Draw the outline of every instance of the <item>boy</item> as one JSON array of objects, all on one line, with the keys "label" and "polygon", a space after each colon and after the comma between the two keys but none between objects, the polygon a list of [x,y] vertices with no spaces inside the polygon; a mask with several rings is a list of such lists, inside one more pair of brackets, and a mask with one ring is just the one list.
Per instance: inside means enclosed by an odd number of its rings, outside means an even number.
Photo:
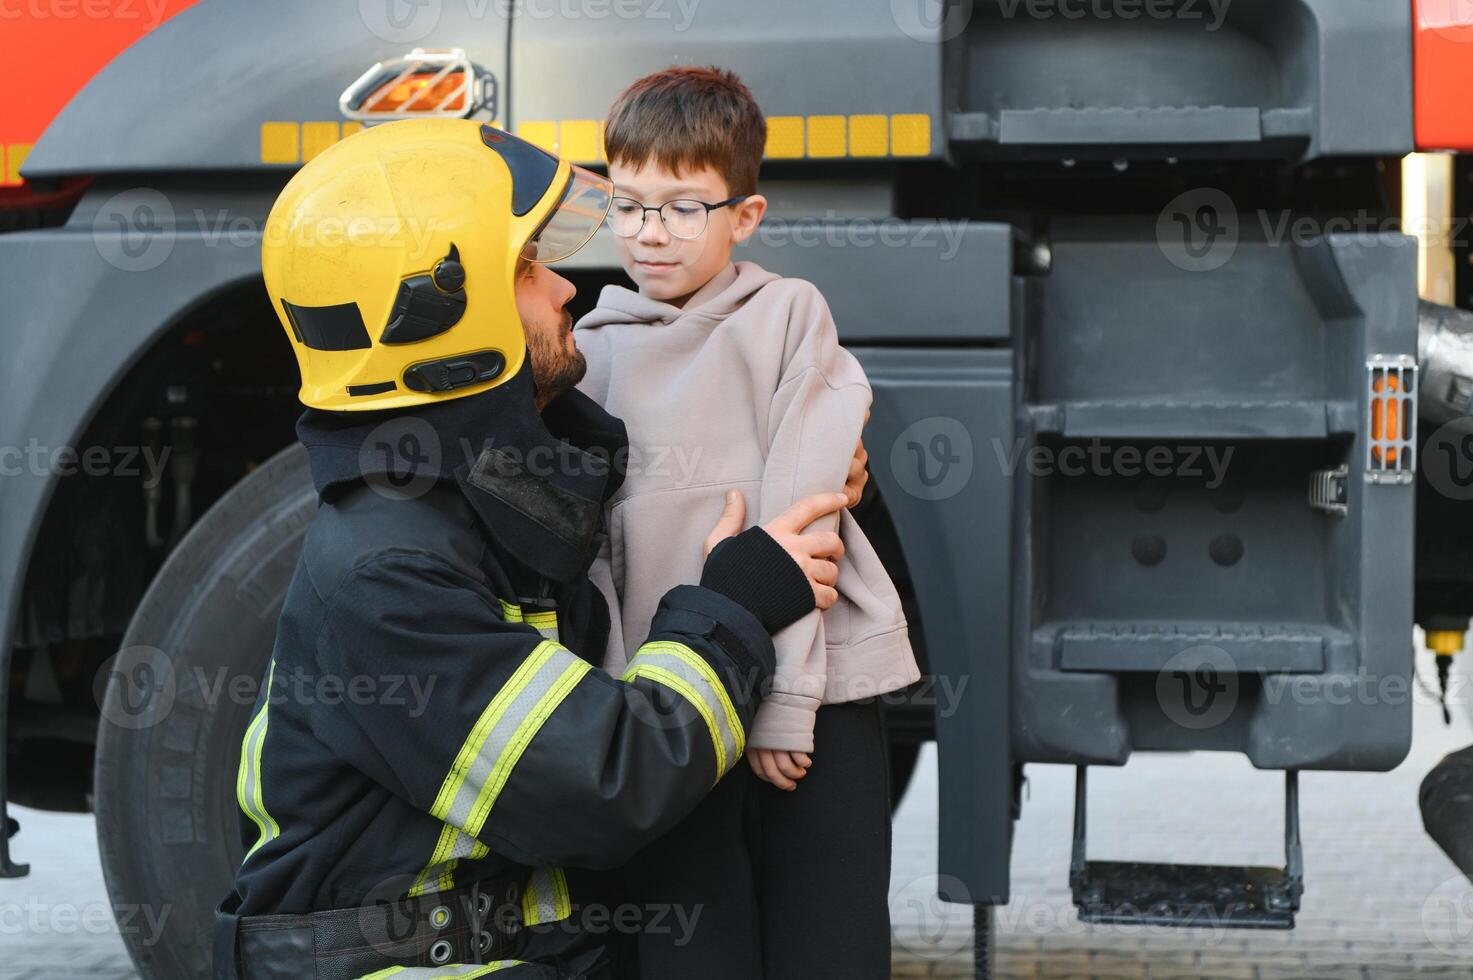
[{"label": "boy", "polygon": [[[805,493],[842,484],[870,402],[870,390],[859,363],[841,347],[824,299],[811,284],[774,275],[749,262],[732,263],[732,249],[755,232],[767,205],[755,186],[765,142],[765,121],[751,94],[734,74],[714,69],[676,68],[638,80],[616,100],[606,124],[606,146],[616,193],[609,217],[623,265],[639,291],[610,286],[574,333],[589,366],[582,390],[627,421],[634,438],[626,483],[609,502],[607,547],[591,575],[607,593],[614,619],[607,670],[619,674],[621,652],[637,645],[666,586],[698,570],[703,535],[727,503],[753,502],[760,521]],[[629,864],[625,875],[636,903],[681,908],[696,921],[693,938],[678,943],[669,932],[647,927],[639,938],[641,977],[889,977],[889,818],[885,748],[877,696],[918,679],[897,591],[849,514],[835,520],[846,548],[834,582],[840,598],[828,614],[807,616],[775,637],[778,672],[745,746],[749,767],[737,767],[688,819]]]}]

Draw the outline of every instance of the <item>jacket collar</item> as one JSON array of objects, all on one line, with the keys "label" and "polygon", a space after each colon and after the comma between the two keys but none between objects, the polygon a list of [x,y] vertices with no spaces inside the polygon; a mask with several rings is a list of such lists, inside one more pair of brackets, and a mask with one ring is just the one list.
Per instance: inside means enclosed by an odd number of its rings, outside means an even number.
[{"label": "jacket collar", "polygon": [[358,413],[306,410],[297,423],[297,435],[307,450],[317,493],[326,500],[360,480],[387,497],[418,497],[440,482],[455,482],[486,528],[490,539],[519,562],[553,581],[569,581],[586,571],[605,502],[623,482],[628,447],[624,424],[576,389],[562,394],[541,413],[537,412],[529,360],[514,378],[484,393],[407,410]]}]

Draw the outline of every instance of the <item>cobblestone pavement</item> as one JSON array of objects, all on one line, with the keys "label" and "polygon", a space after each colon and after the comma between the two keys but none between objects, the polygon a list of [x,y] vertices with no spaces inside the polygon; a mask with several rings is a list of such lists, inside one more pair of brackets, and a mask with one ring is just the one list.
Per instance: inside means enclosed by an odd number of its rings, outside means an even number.
[{"label": "cobblestone pavement", "polygon": [[[1056,766],[1029,766],[1029,788],[1012,858],[1014,902],[999,912],[999,977],[1115,980],[1219,977],[1231,980],[1473,978],[1473,889],[1422,832],[1415,795],[1421,778],[1444,753],[1473,742],[1473,729],[1464,716],[1445,730],[1435,705],[1417,704],[1413,753],[1390,774],[1305,773],[1300,780],[1307,886],[1297,930],[1287,933],[1083,926],[1074,915],[1067,886],[1073,791],[1072,769]],[[1125,769],[1090,771],[1090,854],[1103,858],[1225,863],[1281,863],[1281,776],[1255,771],[1238,755],[1138,755]],[[15,841],[17,856],[33,865],[31,878],[0,882],[0,977],[15,980],[135,976],[111,919],[100,873],[91,817],[18,811],[25,831]],[[970,912],[934,900],[936,780],[933,752],[929,750],[897,818],[892,907],[895,929],[894,977],[971,977]]]}]

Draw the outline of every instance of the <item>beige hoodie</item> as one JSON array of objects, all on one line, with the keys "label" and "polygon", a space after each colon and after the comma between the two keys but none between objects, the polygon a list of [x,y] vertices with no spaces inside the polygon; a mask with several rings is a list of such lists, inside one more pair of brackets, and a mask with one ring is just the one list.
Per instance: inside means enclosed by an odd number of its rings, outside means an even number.
[{"label": "beige hoodie", "polygon": [[[617,675],[646,633],[661,596],[671,587],[700,579],[704,540],[723,509],[725,491],[738,488],[746,496],[748,525],[767,522],[799,497],[842,487],[872,396],[859,362],[841,346],[826,302],[807,281],[781,278],[747,261],[728,266],[679,308],[613,285],[603,289],[597,307],[577,324],[574,336],[589,365],[581,390],[626,422],[631,445],[627,479],[609,503],[607,543],[590,574],[609,600],[613,624],[605,668]],[[838,604],[823,613],[815,612],[776,635],[777,669],[772,695],[762,702],[748,747],[812,752],[814,713],[820,703],[838,703],[898,690],[919,678],[898,593],[857,524],[847,512],[821,526],[838,527],[846,547],[837,582]]]}]

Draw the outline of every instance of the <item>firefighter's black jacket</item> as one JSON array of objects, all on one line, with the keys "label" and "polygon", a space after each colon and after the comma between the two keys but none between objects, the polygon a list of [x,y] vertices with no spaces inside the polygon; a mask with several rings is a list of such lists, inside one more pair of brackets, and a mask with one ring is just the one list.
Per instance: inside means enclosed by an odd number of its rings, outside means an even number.
[{"label": "firefighter's black jacket", "polygon": [[677,822],[743,754],[744,737],[774,665],[770,633],[812,609],[812,592],[797,565],[763,531],[747,531],[716,550],[700,586],[682,586],[666,595],[644,646],[621,680],[598,670],[609,627],[607,607],[586,577],[604,500],[618,485],[624,426],[576,391],[563,395],[539,415],[526,368],[516,378],[486,393],[398,415],[308,412],[298,425],[321,500],[284,605],[268,677],[244,739],[237,785],[246,856],[236,878],[240,915],[302,913],[449,889],[520,866],[611,868]]}]

